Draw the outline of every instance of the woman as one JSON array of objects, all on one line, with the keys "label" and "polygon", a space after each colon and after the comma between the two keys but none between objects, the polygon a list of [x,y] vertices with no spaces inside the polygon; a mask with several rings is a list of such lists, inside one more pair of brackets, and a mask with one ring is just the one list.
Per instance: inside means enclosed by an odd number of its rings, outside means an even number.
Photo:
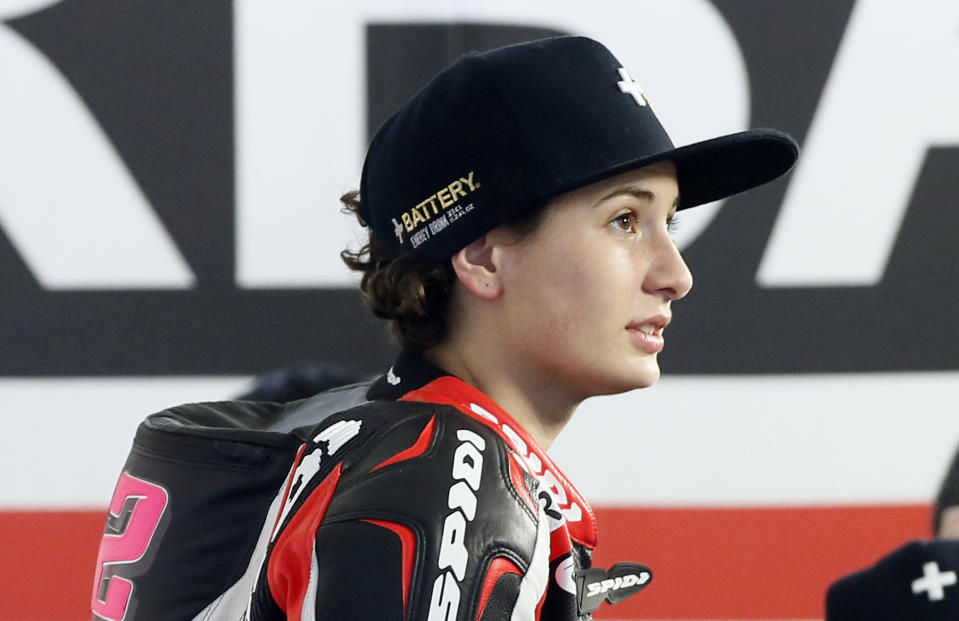
[{"label": "woman", "polygon": [[[689,292],[693,280],[668,232],[677,209],[717,199],[773,179],[790,168],[798,152],[792,140],[777,132],[754,132],[675,150],[635,81],[602,45],[584,38],[568,37],[539,41],[466,57],[435,79],[378,131],[370,144],[359,193],[345,198],[370,231],[370,244],[361,253],[343,253],[349,265],[363,272],[362,287],[377,315],[391,319],[404,353],[367,397],[454,405],[445,436],[428,426],[436,414],[431,406],[411,414],[422,445],[445,446],[449,452],[431,465],[443,474],[417,503],[435,503],[440,509],[417,550],[432,536],[440,543],[408,568],[418,576],[402,588],[404,606],[385,594],[368,614],[378,616],[403,608],[415,618],[481,618],[487,609],[524,618],[575,618],[597,604],[576,599],[575,571],[586,567],[596,528],[587,505],[544,452],[586,397],[650,386],[659,378],[657,359],[671,315],[670,303]],[[455,508],[456,450],[482,455],[483,467],[459,516]],[[422,528],[427,519],[395,506],[383,523],[343,533],[361,551],[360,539],[384,536],[375,529]],[[514,510],[516,490],[538,500],[537,518],[526,524],[526,548],[506,536],[521,520]],[[531,485],[494,479],[498,470],[506,471],[515,462],[539,480]],[[465,420],[478,423],[485,451],[452,433]],[[544,524],[553,533],[546,553],[530,534]],[[477,523],[481,503],[494,508],[483,527]],[[376,560],[366,574],[380,573],[384,563],[398,564],[401,553],[392,561]],[[506,455],[494,456],[496,444],[505,447]]]},{"label": "woman", "polygon": [[[181,407],[160,417],[207,425],[258,428],[303,438],[289,476],[275,496],[245,573],[233,586],[251,619],[334,618],[395,619],[583,619],[604,600],[614,603],[649,584],[650,570],[627,562],[606,570],[589,567],[597,526],[588,505],[545,452],[584,398],[650,386],[660,377],[657,361],[672,314],[671,303],[691,290],[692,277],[668,233],[676,211],[728,196],[772,180],[790,169],[798,153],[795,141],[778,131],[755,130],[675,149],[636,82],[603,45],[581,37],[559,37],[466,56],[438,76],[381,127],[370,144],[359,191],[343,198],[370,232],[367,247],[342,253],[348,265],[362,272],[362,288],[377,316],[390,319],[403,350],[384,377],[282,407],[233,403]],[[204,609],[212,619],[232,606],[229,593]]]}]

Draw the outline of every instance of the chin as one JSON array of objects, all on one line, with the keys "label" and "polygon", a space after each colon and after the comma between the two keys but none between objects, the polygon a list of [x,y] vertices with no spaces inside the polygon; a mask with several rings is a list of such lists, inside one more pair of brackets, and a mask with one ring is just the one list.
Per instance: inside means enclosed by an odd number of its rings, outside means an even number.
[{"label": "chin", "polygon": [[636,382],[632,389],[648,388],[657,383],[660,377],[660,372],[658,366],[654,372],[649,372],[642,374],[636,378]]},{"label": "chin", "polygon": [[652,386],[659,380],[661,373],[657,358],[654,354],[650,356],[644,356],[635,363],[631,377],[633,384],[630,389],[646,388]]},{"label": "chin", "polygon": [[618,394],[638,389],[647,388],[655,384],[660,379],[660,370],[658,364],[654,361],[645,361],[641,364],[632,366],[624,374],[621,367],[615,373],[611,372],[593,383],[594,395],[605,395]]}]

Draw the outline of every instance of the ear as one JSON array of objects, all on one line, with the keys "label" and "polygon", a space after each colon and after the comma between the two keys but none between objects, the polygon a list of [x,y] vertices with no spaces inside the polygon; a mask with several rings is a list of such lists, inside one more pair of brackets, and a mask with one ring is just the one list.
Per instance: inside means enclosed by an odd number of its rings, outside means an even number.
[{"label": "ear", "polygon": [[467,290],[481,298],[491,300],[501,295],[502,289],[501,275],[496,264],[496,246],[489,235],[485,235],[460,250],[452,256],[451,263],[459,281]]},{"label": "ear", "polygon": [[940,515],[940,527],[937,536],[940,538],[959,539],[959,505],[952,505],[945,508]]}]

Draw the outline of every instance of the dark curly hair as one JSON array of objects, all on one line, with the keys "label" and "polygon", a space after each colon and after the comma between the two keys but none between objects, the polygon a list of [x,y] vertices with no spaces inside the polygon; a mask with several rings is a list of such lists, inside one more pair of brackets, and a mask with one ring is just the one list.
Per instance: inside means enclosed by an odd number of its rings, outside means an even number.
[{"label": "dark curly hair", "polygon": [[[360,197],[358,191],[350,191],[341,196],[342,212],[355,216],[368,233],[368,242],[356,251],[345,249],[340,253],[341,259],[352,270],[362,273],[360,287],[375,316],[389,320],[394,334],[403,348],[420,352],[439,344],[445,339],[449,323],[449,309],[456,276],[449,258],[438,261],[431,261],[414,254],[396,254],[388,244],[377,238],[359,214]],[[543,201],[507,225],[521,239],[531,233],[538,225],[547,202]]]}]

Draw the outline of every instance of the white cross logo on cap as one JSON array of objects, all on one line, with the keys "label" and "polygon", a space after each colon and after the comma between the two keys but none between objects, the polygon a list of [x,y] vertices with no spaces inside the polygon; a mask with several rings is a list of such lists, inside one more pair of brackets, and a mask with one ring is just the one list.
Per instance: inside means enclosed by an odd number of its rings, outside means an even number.
[{"label": "white cross logo on cap", "polygon": [[638,104],[644,107],[648,105],[648,100],[640,86],[630,75],[626,68],[620,67],[618,72],[622,79],[617,83],[621,91],[625,94],[631,95]]},{"label": "white cross logo on cap", "polygon": [[924,574],[922,578],[918,578],[911,583],[912,591],[916,596],[923,592],[927,592],[929,601],[936,601],[943,600],[945,596],[944,587],[957,584],[957,574],[953,571],[941,572],[937,562],[933,561],[924,563],[923,570]]}]

